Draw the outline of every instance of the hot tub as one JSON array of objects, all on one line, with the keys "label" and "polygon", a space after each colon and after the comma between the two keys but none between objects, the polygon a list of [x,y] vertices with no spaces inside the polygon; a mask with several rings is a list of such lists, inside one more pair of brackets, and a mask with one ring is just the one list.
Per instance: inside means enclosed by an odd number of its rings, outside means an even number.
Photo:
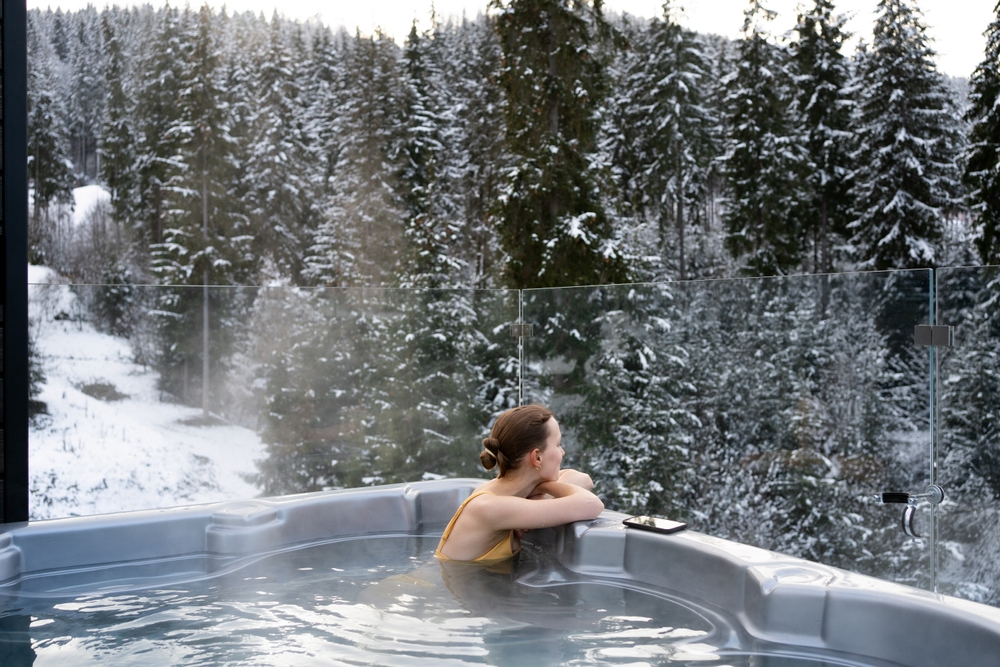
[{"label": "hot tub", "polygon": [[1000,654],[1000,610],[883,581],[690,531],[661,535],[624,528],[621,515],[606,511],[599,519],[527,534],[523,553],[512,563],[491,567],[436,563],[431,554],[451,513],[482,480],[457,479],[9,525],[0,534],[0,661],[3,665],[166,664],[614,664],[954,666],[995,664]]}]

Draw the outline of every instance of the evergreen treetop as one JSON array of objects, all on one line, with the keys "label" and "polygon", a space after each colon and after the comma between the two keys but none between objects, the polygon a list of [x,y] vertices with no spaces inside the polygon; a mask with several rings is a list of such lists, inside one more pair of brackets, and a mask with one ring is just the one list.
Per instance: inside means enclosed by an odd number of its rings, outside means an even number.
[{"label": "evergreen treetop", "polygon": [[770,43],[767,25],[776,15],[757,0],[751,0],[746,12],[743,28],[744,36],[738,46],[739,58],[736,71],[727,77],[728,88],[725,101],[729,131],[727,151],[722,159],[731,194],[725,214],[726,244],[734,256],[740,259],[744,272],[754,275],[773,275],[786,273],[797,267],[801,260],[801,202],[805,199],[803,187],[807,164],[800,115],[796,104],[786,51]]},{"label": "evergreen treetop", "polygon": [[74,184],[69,157],[69,141],[57,76],[58,62],[55,51],[48,41],[44,26],[36,23],[35,17],[30,18],[32,26],[28,47],[28,85],[34,94],[29,98],[27,126],[28,134],[27,140],[28,168],[29,181],[33,190],[33,217],[38,220],[52,203],[71,203]]},{"label": "evergreen treetop", "polygon": [[126,87],[128,82],[126,57],[116,23],[106,14],[103,19],[104,41],[107,57],[107,70],[108,92],[100,152],[104,157],[101,166],[104,180],[109,189],[116,220],[132,222],[135,216],[138,199],[138,183],[134,168],[136,163],[135,146],[136,137],[133,125],[135,116],[134,101]]},{"label": "evergreen treetop", "polygon": [[848,61],[842,52],[843,43],[851,36],[845,31],[846,15],[834,15],[833,0],[816,0],[812,10],[799,15],[791,50],[796,69],[795,76],[799,107],[803,113],[810,164],[808,180],[812,196],[803,218],[805,240],[812,245],[812,272],[830,273],[834,270],[833,246],[841,244],[847,233],[846,226],[850,219],[849,174],[851,170],[849,126],[852,102],[849,95],[850,70]]},{"label": "evergreen treetop", "polygon": [[969,134],[969,143],[964,176],[964,181],[970,190],[969,199],[976,217],[977,231],[976,246],[984,264],[1000,264],[1000,1],[994,8],[996,17],[985,32],[987,40],[984,59],[975,70],[970,80],[970,105],[965,119],[972,124]]},{"label": "evergreen treetop", "polygon": [[934,54],[918,9],[906,0],[880,0],[873,41],[856,74],[858,101],[852,124],[856,143],[853,193],[856,217],[849,225],[859,268],[879,269],[927,267],[935,262],[935,245],[941,237],[942,218],[959,204],[960,184],[956,162],[961,140],[950,93],[932,61]]},{"label": "evergreen treetop", "polygon": [[686,230],[692,209],[704,198],[710,165],[718,150],[712,130],[718,122],[715,111],[707,103],[709,64],[703,39],[676,23],[671,4],[666,2],[662,19],[653,19],[646,29],[638,30],[632,38],[632,51],[625,56],[620,91],[615,100],[620,119],[612,141],[619,164],[627,165],[622,186],[633,210],[641,214],[650,213],[657,221],[661,254],[676,255],[677,275],[682,280],[687,278]]},{"label": "evergreen treetop", "polygon": [[595,159],[602,103],[609,89],[605,45],[612,31],[602,15],[600,0],[590,4],[582,0],[494,0],[490,6],[497,12],[496,25],[503,54],[499,80],[508,100],[505,109],[507,145],[517,157],[506,191],[500,198],[500,238],[506,255],[508,285],[518,288],[563,286],[625,281],[628,272],[604,208],[603,175]]}]

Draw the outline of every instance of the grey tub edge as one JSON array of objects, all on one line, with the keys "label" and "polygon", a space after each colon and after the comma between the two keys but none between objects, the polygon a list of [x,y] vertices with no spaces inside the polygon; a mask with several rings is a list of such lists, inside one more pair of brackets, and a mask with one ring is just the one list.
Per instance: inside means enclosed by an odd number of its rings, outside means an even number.
[{"label": "grey tub edge", "polygon": [[884,660],[914,667],[926,667],[998,664],[1000,653],[1000,609],[895,583],[691,531],[662,535],[625,528],[621,522],[627,515],[607,511],[597,520],[557,528],[549,535],[536,538],[556,553],[561,563],[573,571],[598,577],[620,578],[702,600],[733,613],[751,636],[768,643],[821,649]]}]

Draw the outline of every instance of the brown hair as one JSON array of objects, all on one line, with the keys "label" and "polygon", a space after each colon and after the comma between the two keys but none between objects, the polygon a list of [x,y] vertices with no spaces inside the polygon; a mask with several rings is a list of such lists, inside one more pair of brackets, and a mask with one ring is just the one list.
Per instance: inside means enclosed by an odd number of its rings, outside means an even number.
[{"label": "brown hair", "polygon": [[484,451],[480,455],[480,460],[485,469],[490,470],[499,465],[499,476],[503,477],[507,471],[516,468],[524,457],[534,448],[544,448],[548,434],[547,422],[554,416],[550,410],[540,405],[527,405],[510,409],[498,416],[491,430],[491,435],[483,440]]}]

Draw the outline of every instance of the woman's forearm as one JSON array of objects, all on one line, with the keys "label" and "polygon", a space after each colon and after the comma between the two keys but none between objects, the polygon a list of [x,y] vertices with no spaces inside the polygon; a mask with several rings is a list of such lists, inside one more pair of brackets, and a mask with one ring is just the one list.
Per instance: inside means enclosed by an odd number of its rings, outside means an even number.
[{"label": "woman's forearm", "polygon": [[547,481],[538,484],[532,493],[544,493],[557,498],[573,495],[585,490],[581,487],[566,482],[554,481]]},{"label": "woman's forearm", "polygon": [[601,512],[604,508],[603,503],[597,496],[590,491],[576,485],[563,482],[545,482],[535,487],[534,493],[545,493],[557,498],[566,498],[571,496],[575,496],[574,500],[577,500],[595,511],[595,516]]},{"label": "woman's forearm", "polygon": [[572,469],[563,469],[560,472],[558,481],[571,484],[590,490],[594,488],[594,484],[591,478],[588,474]]},{"label": "woman's forearm", "polygon": [[530,502],[513,503],[496,518],[496,524],[518,529],[528,529],[543,528],[583,520],[590,520],[598,517],[604,508],[603,502],[594,494],[576,485],[552,481],[537,484],[528,499]]}]

